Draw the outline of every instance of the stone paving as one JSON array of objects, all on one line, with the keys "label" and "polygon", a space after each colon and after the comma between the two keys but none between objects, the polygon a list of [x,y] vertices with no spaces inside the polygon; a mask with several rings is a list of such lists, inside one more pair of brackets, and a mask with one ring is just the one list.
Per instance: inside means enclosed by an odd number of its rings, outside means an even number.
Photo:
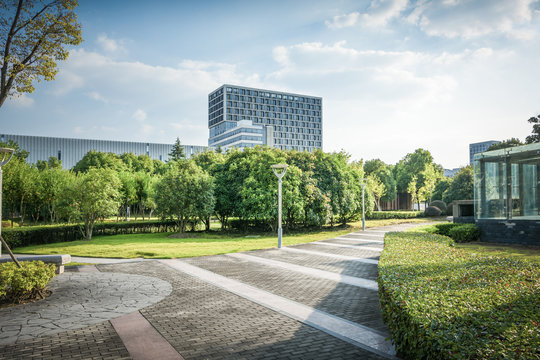
[{"label": "stone paving", "polygon": [[66,273],[54,277],[48,287],[52,292],[51,296],[42,301],[0,309],[0,345],[8,344],[19,341],[82,327],[102,322],[137,310],[159,301],[171,293],[172,289],[171,285],[165,281],[143,276],[130,274],[86,273]]},{"label": "stone paving", "polygon": [[[365,240],[381,240],[385,230],[398,231],[416,225],[400,225],[344,235],[349,239],[330,239],[324,241],[334,246],[317,243],[297,245],[290,248],[309,252],[270,249],[248,252],[245,257],[221,255],[177,260],[124,262],[111,259],[109,264],[96,265],[99,272],[73,272],[58,276],[51,284],[52,295],[43,301],[0,310],[0,360],[36,358],[45,359],[127,359],[132,357],[109,320],[138,310],[151,327],[185,359],[372,359],[393,358],[392,353],[381,352],[371,345],[369,333],[384,339],[389,331],[382,321],[376,288],[372,289],[339,280],[354,277],[359,283],[376,281],[380,243]],[[223,279],[247,287],[292,304],[298,304],[298,309],[311,309],[314,317],[326,316],[358,330],[356,336],[340,336],[314,323],[250,298],[225,286],[167,264],[183,264]],[[361,340],[364,332],[368,338]]]}]

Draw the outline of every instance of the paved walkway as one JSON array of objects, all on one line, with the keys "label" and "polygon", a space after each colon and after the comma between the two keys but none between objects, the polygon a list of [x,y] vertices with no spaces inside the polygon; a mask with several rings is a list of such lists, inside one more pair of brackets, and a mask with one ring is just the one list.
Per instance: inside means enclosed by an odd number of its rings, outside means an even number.
[{"label": "paved walkway", "polygon": [[376,277],[378,258],[382,250],[385,231],[403,230],[415,225],[406,224],[358,232],[332,239],[278,249],[261,250],[244,253],[181,259],[121,262],[80,267],[57,277],[51,284],[52,295],[44,301],[0,310],[0,359],[22,359],[26,358],[57,359],[69,357],[75,359],[139,359],[373,359],[394,358],[394,348],[388,339],[388,329],[382,320],[378,300]]}]

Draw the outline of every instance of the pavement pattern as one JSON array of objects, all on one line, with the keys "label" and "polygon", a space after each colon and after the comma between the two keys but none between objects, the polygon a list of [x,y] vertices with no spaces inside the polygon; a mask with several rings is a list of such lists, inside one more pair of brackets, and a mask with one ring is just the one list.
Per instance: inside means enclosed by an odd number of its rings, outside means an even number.
[{"label": "pavement pattern", "polygon": [[[126,262],[103,261],[97,266],[79,267],[81,272],[69,272],[56,277],[50,288],[54,293],[44,301],[0,310],[0,359],[59,359],[63,358],[98,359],[160,358],[207,359],[374,359],[396,358],[392,345],[388,340],[388,329],[382,320],[378,299],[376,279],[378,258],[383,248],[384,232],[400,231],[415,225],[399,225],[353,233],[333,239],[279,249],[260,250],[238,254],[179,259]],[[168,356],[155,354],[155,343],[169,344]],[[154,348],[144,343],[153,339]]]}]

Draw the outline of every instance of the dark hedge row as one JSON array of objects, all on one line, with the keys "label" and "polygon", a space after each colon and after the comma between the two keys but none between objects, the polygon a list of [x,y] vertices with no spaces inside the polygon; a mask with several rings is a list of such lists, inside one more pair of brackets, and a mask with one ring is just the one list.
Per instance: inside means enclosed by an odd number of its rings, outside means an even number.
[{"label": "dark hedge row", "polygon": [[366,219],[372,220],[393,219],[400,219],[421,218],[426,216],[423,211],[374,211],[366,215]]},{"label": "dark hedge row", "polygon": [[530,262],[476,254],[453,246],[454,242],[447,237],[434,234],[409,232],[386,234],[385,247],[379,262],[379,295],[385,322],[389,325],[398,355],[406,359],[540,359],[540,318],[540,288],[537,283],[540,276],[540,265]]},{"label": "dark hedge row", "polygon": [[460,243],[474,241],[479,241],[481,233],[481,230],[474,224],[448,223],[444,223],[442,224],[437,224],[433,227],[436,229],[434,233],[437,234],[451,237],[454,241]]},{"label": "dark hedge row", "polygon": [[[3,229],[2,234],[9,246],[13,248],[30,245],[35,245],[80,240],[84,238],[79,225],[75,224],[67,225],[51,225],[13,228]],[[171,232],[178,230],[174,221],[131,221],[125,222],[111,223],[107,222],[95,224],[93,236],[142,233]]]}]

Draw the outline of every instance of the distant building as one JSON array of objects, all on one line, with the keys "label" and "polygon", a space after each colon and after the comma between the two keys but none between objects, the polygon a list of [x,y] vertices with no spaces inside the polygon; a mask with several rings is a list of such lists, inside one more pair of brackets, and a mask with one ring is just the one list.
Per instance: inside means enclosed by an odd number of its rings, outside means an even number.
[{"label": "distant building", "polygon": [[[132,153],[136,155],[147,155],[151,158],[167,162],[173,144],[165,144],[142,142],[135,142],[85,139],[64,138],[18,135],[0,134],[0,142],[7,142],[11,140],[15,142],[23,149],[29,152],[28,163],[35,163],[39,160],[47,161],[52,155],[62,161],[62,167],[65,169],[70,169],[89,151],[111,152],[119,155],[123,153]],[[206,146],[183,145],[185,154],[188,158],[207,149]]]},{"label": "distant building", "polygon": [[460,169],[461,168],[455,168],[453,169],[443,169],[443,174],[446,178],[447,177],[453,178],[457,173]]},{"label": "distant building", "polygon": [[475,143],[469,145],[469,149],[470,159],[469,164],[473,165],[473,158],[475,154],[480,153],[487,151],[487,150],[491,145],[500,143],[500,141],[494,140],[489,140],[491,141],[487,141]]},{"label": "distant building", "polygon": [[322,149],[322,98],[305,95],[230,85],[225,84],[208,95],[208,107],[209,147],[215,147],[220,146],[225,149],[232,147],[253,147],[257,145],[266,145],[282,149],[295,149],[301,151],[312,151],[316,149]]}]

